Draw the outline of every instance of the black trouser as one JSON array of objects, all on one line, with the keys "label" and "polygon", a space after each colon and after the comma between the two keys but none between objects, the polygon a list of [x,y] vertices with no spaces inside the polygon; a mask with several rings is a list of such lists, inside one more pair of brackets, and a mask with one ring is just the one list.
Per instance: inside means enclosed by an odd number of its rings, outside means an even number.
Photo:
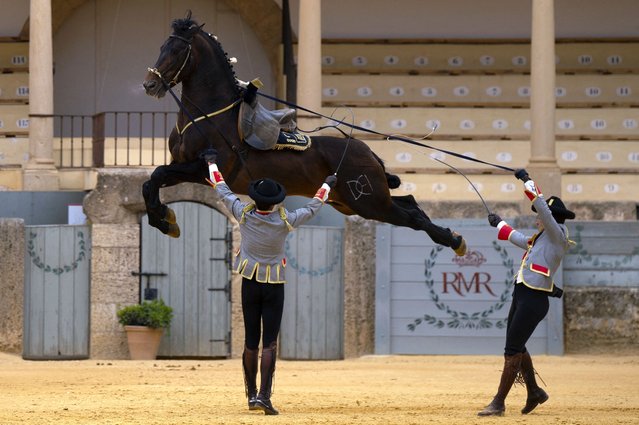
[{"label": "black trouser", "polygon": [[279,333],[284,304],[284,284],[278,284],[260,283],[253,279],[242,278],[242,304],[245,332],[245,343],[246,347],[253,350],[258,348],[260,340],[261,332],[263,325],[262,347],[269,347],[271,343],[275,342]]},{"label": "black trouser", "polygon": [[549,309],[549,305],[548,294],[542,291],[531,289],[522,284],[515,284],[512,302],[508,316],[507,327],[505,350],[505,355],[510,356],[519,353],[526,352],[526,343],[533,333],[538,324],[543,320]]}]

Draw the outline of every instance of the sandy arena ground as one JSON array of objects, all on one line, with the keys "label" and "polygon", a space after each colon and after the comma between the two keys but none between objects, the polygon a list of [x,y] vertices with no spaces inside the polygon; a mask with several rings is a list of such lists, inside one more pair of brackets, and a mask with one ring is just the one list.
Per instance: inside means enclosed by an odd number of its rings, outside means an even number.
[{"label": "sandy arena ground", "polygon": [[546,382],[550,400],[525,417],[518,413],[525,401],[525,389],[519,386],[512,389],[508,399],[506,416],[499,418],[477,418],[476,413],[490,401],[496,390],[502,364],[498,356],[370,356],[344,361],[279,361],[275,381],[274,405],[280,409],[280,415],[266,417],[260,412],[248,412],[246,405],[240,359],[218,360],[104,361],[100,360],[35,362],[22,360],[19,356],[0,354],[0,424],[255,424],[513,424],[539,425],[558,424],[639,424],[639,357],[635,355],[549,356],[535,356],[536,366]]}]

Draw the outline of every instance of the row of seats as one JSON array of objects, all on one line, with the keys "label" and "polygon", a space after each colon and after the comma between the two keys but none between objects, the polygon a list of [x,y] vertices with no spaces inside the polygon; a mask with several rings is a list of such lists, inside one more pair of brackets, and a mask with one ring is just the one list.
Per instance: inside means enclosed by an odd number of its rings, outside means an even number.
[{"label": "row of seats", "polygon": [[[393,195],[412,195],[419,201],[426,202],[431,201],[479,201],[475,190],[479,192],[486,202],[511,202],[525,199],[521,185],[511,174],[491,175],[479,174],[467,176],[475,188],[470,185],[464,177],[458,174],[401,174],[402,184],[398,189],[393,191]],[[561,192],[560,196],[566,203],[575,202],[585,202],[595,200],[602,202],[635,202],[639,197],[639,190],[636,173],[630,174],[610,174],[596,175],[564,174],[561,178]]]},{"label": "row of seats", "polygon": [[28,104],[29,94],[28,68],[29,42],[0,41],[0,178],[2,187],[19,189],[20,185],[16,186],[16,182],[22,180],[19,176],[20,169],[29,159],[29,108]]},{"label": "row of seats", "polygon": [[[417,137],[421,137],[434,131],[432,139],[529,139],[531,131],[530,109],[502,108],[423,108],[407,107],[403,108],[347,107],[333,108],[323,107],[322,113],[333,118],[325,121],[325,125],[335,125],[341,122],[350,123],[363,128],[386,134],[400,134]],[[566,108],[556,110],[554,125],[557,137],[561,139],[636,139],[639,129],[639,108],[610,108],[582,109]],[[365,131],[356,129],[352,133],[359,138],[372,138],[376,137]],[[327,128],[326,132],[333,134],[340,134],[336,129]],[[349,127],[341,126],[345,131],[350,132]]]},{"label": "row of seats", "polygon": [[[503,75],[371,75],[364,77],[360,75],[324,75],[322,79],[322,100],[325,105],[381,106],[391,105],[408,106],[507,106],[527,107],[530,102],[530,75],[518,74]],[[627,106],[639,106],[639,74],[580,75],[558,75],[556,79],[556,101],[558,107]]]},{"label": "row of seats", "polygon": [[[460,158],[442,151],[454,152],[490,163],[513,169],[522,168],[527,165],[530,155],[530,142],[526,140],[511,140],[507,141],[487,140],[458,141],[426,140],[420,142],[428,147],[417,146],[397,140],[365,140],[366,144],[383,160],[387,168],[396,173],[429,173],[440,174],[451,171],[447,164],[466,171],[479,173],[500,172],[498,168]],[[556,153],[558,164],[565,173],[581,172],[586,173],[622,173],[633,172],[639,168],[639,140],[608,143],[606,141],[569,140],[557,142]],[[109,137],[105,139],[105,165],[110,166],[123,166],[128,165],[155,166],[168,163],[170,158],[164,138],[135,138],[129,139]],[[91,142],[88,138],[83,143],[77,139],[72,144],[69,138],[55,138],[54,143],[54,159],[59,167],[86,166],[91,162]],[[24,139],[17,138],[9,142],[14,145],[13,151],[17,158],[23,157],[28,150],[28,143],[21,145],[17,142]]]},{"label": "row of seats", "polygon": [[[369,145],[385,159],[388,169],[399,174],[403,185],[392,191],[394,195],[413,195],[420,201],[466,201],[479,199],[473,189],[465,178],[449,170],[443,165],[426,157],[432,155],[453,165],[459,169],[466,169],[466,161],[421,148],[426,154],[404,146],[391,150],[395,142],[369,141]],[[604,202],[635,202],[639,197],[636,173],[630,166],[624,173],[564,174],[561,181],[562,189],[561,197],[567,202],[598,200]],[[105,166],[156,166],[162,162],[166,152],[163,139],[131,139],[128,148],[122,139],[108,138],[105,142]],[[482,141],[478,142],[427,142],[441,148],[457,149],[462,153],[469,155],[476,153],[480,159],[487,159],[512,168],[525,167],[529,154],[529,143],[525,141],[511,142]],[[559,143],[558,155],[561,168],[587,163],[586,156],[593,156],[605,165],[609,154],[612,162],[625,155],[629,161],[635,165],[639,163],[639,142],[627,142],[629,148],[605,153],[600,143],[583,141]],[[470,172],[467,176],[486,202],[512,202],[523,198],[521,186],[510,173],[500,171],[492,174]],[[91,162],[91,147],[75,145],[72,152],[67,143],[57,139],[54,145],[54,159],[59,167],[61,163],[78,165]],[[431,172],[406,172],[407,168],[401,165],[407,152],[420,161],[428,161],[434,164],[428,166]],[[434,170],[439,167],[447,170]],[[388,149],[382,146],[388,144]]]},{"label": "row of seats", "polygon": [[29,96],[29,73],[8,73],[0,74],[0,103],[27,103]]},{"label": "row of seats", "polygon": [[[456,141],[427,140],[419,142],[429,147],[417,146],[397,140],[389,140],[365,140],[366,144],[382,159],[387,167],[394,172],[429,173],[442,173],[451,171],[447,164],[463,170],[482,173],[491,172],[499,172],[498,168],[457,157],[445,151],[461,154],[465,156],[512,169],[523,168],[527,166],[531,153],[529,140],[505,141],[488,140]],[[639,140],[612,143],[604,141],[568,140],[557,142],[555,151],[558,164],[564,173],[635,172],[639,167]]]},{"label": "row of seats", "polygon": [[[523,73],[530,72],[531,47],[529,43],[399,43],[324,43],[322,47],[322,68],[324,73],[495,73]],[[593,72],[616,73],[636,72],[639,68],[639,42],[585,42],[557,43],[555,47],[557,73],[577,72]]]},{"label": "row of seats", "polygon": [[0,104],[0,137],[23,136],[27,136],[29,129],[29,106],[25,104]]},{"label": "row of seats", "polygon": [[21,42],[11,41],[9,42],[0,42],[0,72],[4,73],[7,72],[28,72],[29,63],[28,59],[29,53],[29,42]]}]

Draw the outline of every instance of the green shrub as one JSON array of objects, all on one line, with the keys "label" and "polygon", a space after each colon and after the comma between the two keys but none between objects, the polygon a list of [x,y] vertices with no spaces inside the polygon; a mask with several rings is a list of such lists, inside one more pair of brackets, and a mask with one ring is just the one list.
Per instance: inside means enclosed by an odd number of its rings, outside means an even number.
[{"label": "green shrub", "polygon": [[118,322],[123,325],[134,326],[146,326],[152,328],[165,328],[169,326],[173,316],[173,307],[167,306],[160,298],[152,301],[145,301],[141,304],[133,305],[124,307],[117,311]]}]

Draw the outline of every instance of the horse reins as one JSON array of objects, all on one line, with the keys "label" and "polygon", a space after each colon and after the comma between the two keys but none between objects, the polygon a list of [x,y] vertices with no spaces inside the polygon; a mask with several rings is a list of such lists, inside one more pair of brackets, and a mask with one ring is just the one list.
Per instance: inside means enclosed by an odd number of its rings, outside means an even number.
[{"label": "horse reins", "polygon": [[[337,121],[333,118],[312,110],[305,108],[294,103],[288,102],[273,96],[258,92],[259,95],[266,98],[291,107],[299,109],[312,114],[332,121],[336,123],[336,125],[343,125],[353,129],[381,136],[388,140],[396,140],[434,150],[454,156],[463,159],[487,165],[507,171],[514,172],[514,169],[485,161],[455,152],[431,146],[406,137],[391,135],[363,127],[340,120]],[[337,127],[334,125],[323,127],[319,129],[330,127]]]},{"label": "horse reins", "polygon": [[[349,143],[352,138],[352,129],[358,130],[384,137],[387,140],[395,140],[422,147],[448,154],[463,159],[479,163],[501,169],[507,171],[514,172],[514,169],[485,161],[455,152],[431,146],[403,136],[387,134],[346,122],[342,120],[337,121],[333,118],[312,110],[303,107],[294,103],[283,100],[273,96],[258,92],[258,94],[266,98],[288,106],[299,109],[312,114],[332,121],[337,124],[327,126],[319,127],[309,132],[317,131],[326,128],[334,128],[341,132],[348,140],[335,174],[336,175],[345,156]],[[472,188],[477,194],[486,210],[490,214],[491,212],[483,198],[475,186],[463,172],[457,168],[441,160],[432,157],[430,158],[452,169],[466,179]],[[341,124],[351,128],[351,134],[348,135],[337,126]],[[436,127],[432,129],[427,137],[435,131]]]}]

